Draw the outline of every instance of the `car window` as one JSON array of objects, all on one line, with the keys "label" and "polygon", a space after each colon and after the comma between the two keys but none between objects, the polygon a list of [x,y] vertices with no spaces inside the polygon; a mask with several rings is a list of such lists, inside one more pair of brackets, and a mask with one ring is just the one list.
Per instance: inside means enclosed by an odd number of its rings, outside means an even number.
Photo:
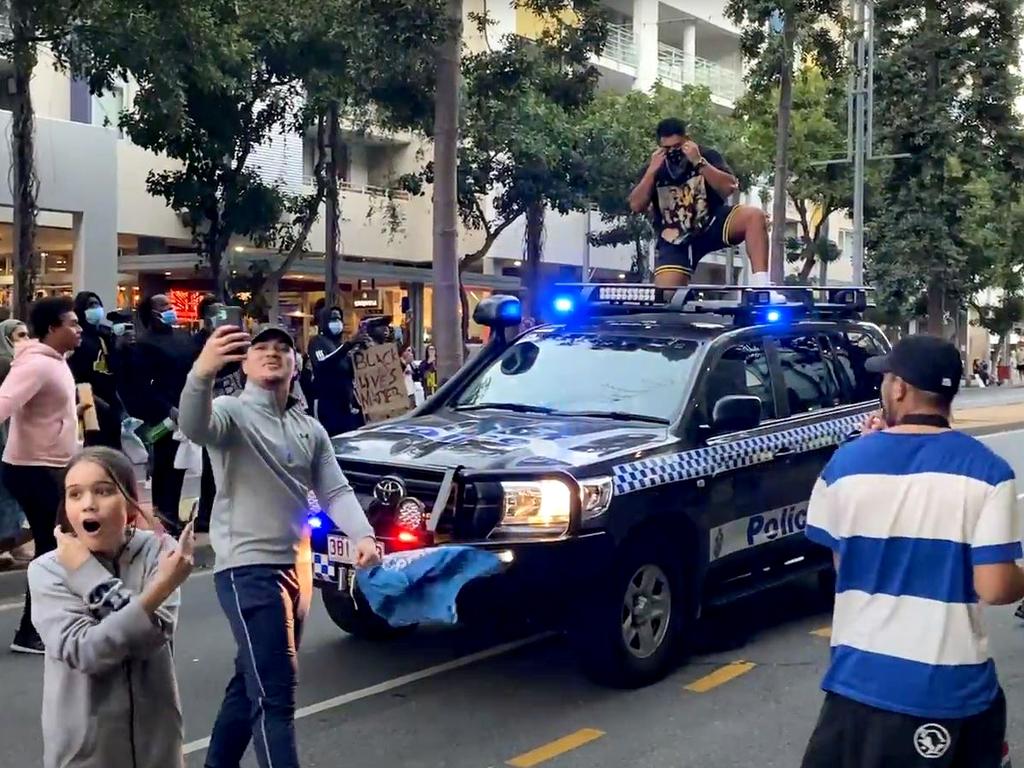
[{"label": "car window", "polygon": [[760,398],[762,406],[762,421],[776,418],[776,412],[769,365],[762,340],[758,340],[734,345],[726,349],[707,376],[705,389],[704,412],[706,423],[711,423],[715,402],[728,395],[751,395]]},{"label": "car window", "polygon": [[701,343],[692,339],[651,338],[587,331],[544,328],[525,335],[471,381],[451,405],[456,408],[486,408],[488,404],[526,408],[549,409],[559,412],[620,412],[669,421],[680,408],[694,364],[702,357],[696,353]]},{"label": "car window", "polygon": [[779,356],[790,414],[795,415],[836,405],[839,401],[838,385],[825,361],[816,334],[780,337],[778,342]]},{"label": "car window", "polygon": [[872,335],[857,330],[844,333],[833,333],[828,335],[835,352],[835,358],[843,373],[851,390],[851,402],[861,402],[879,399],[882,375],[869,372],[865,369],[865,362],[868,357],[883,354],[884,351]]}]

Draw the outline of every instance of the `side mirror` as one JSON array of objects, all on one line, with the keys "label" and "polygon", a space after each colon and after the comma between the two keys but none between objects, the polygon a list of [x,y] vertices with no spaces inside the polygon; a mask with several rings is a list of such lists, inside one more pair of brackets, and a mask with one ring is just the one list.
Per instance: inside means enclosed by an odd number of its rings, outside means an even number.
[{"label": "side mirror", "polygon": [[712,426],[715,433],[731,432],[756,428],[760,424],[762,407],[759,397],[748,395],[728,395],[719,399],[713,407]]},{"label": "side mirror", "polygon": [[478,324],[499,332],[505,328],[519,325],[522,320],[522,308],[518,299],[512,296],[502,295],[495,295],[481,300],[477,305],[473,314],[473,320]]}]

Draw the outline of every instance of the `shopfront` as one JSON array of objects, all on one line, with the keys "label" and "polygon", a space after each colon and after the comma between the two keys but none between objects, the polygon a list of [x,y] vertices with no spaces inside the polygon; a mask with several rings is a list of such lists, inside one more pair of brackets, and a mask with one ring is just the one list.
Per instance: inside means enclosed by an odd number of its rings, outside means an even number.
[{"label": "shopfront", "polygon": [[[383,315],[392,317],[391,325],[401,330],[403,341],[413,346],[417,357],[421,356],[433,335],[433,305],[432,273],[429,268],[373,262],[344,261],[339,267],[340,302],[347,333],[352,333],[365,317]],[[143,294],[161,292],[167,293],[184,324],[195,322],[196,305],[209,288],[209,282],[196,275],[194,254],[172,254],[123,255],[118,268],[129,279],[119,287],[119,305],[135,307]],[[290,327],[303,347],[315,332],[315,311],[324,298],[323,283],[324,264],[322,258],[311,257],[297,262],[281,282],[277,297],[277,319]],[[471,273],[464,276],[470,316],[481,299],[496,293],[516,293],[521,285],[518,277]],[[470,321],[469,333],[470,341],[486,341],[486,329]],[[244,274],[249,265],[235,257],[231,269]]]}]

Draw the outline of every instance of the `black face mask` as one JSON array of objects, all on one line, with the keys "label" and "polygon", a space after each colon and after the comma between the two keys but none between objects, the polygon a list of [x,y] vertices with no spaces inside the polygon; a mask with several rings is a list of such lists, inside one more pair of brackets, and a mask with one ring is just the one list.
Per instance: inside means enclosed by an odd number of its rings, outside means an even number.
[{"label": "black face mask", "polygon": [[685,155],[680,147],[675,147],[667,151],[666,155],[666,159],[669,163],[678,167],[682,165],[685,161]]}]

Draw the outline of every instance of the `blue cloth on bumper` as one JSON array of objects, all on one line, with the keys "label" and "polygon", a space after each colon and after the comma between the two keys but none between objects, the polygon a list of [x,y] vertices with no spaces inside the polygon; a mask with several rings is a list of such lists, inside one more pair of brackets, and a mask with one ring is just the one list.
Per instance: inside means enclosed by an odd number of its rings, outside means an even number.
[{"label": "blue cloth on bumper", "polygon": [[392,626],[404,626],[421,623],[436,623],[453,624],[457,622],[456,599],[461,588],[471,580],[494,574],[501,569],[501,560],[492,552],[464,546],[443,546],[389,554],[383,557],[381,565],[357,571],[356,582],[372,610]]}]

